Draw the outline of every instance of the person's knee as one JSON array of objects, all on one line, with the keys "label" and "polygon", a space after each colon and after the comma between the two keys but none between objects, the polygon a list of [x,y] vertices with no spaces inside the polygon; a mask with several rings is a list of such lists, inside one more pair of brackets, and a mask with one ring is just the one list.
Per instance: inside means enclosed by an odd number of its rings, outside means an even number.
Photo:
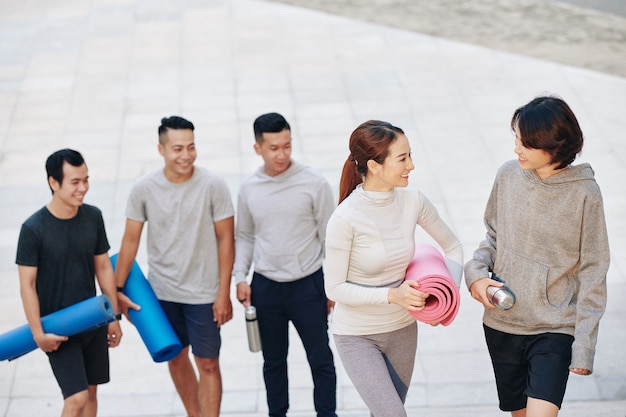
[{"label": "person's knee", "polygon": [[208,375],[219,375],[220,373],[219,362],[219,358],[196,358],[196,363],[198,370],[201,374]]},{"label": "person's knee", "polygon": [[188,354],[188,347],[186,347],[181,350],[181,352],[176,356],[167,362],[170,368],[178,368],[188,366],[186,365],[191,363],[190,362]]},{"label": "person's knee", "polygon": [[78,416],[82,414],[82,410],[86,407],[89,399],[89,395],[88,390],[84,390],[74,394],[64,399],[64,408],[68,415],[76,415]]},{"label": "person's knee", "polygon": [[87,401],[90,402],[97,402],[97,385],[89,385],[88,390],[88,397]]}]

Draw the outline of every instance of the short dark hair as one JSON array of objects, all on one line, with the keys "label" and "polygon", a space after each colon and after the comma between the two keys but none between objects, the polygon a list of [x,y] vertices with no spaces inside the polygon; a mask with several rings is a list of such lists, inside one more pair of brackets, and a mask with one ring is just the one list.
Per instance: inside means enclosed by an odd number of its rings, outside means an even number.
[{"label": "short dark hair", "polygon": [[254,133],[256,142],[260,144],[263,142],[263,133],[276,133],[280,132],[284,130],[291,130],[290,126],[286,119],[282,115],[278,113],[273,112],[271,113],[267,113],[257,117],[253,124]]},{"label": "short dark hair", "polygon": [[[63,164],[66,162],[73,166],[78,167],[82,166],[85,162],[83,156],[77,151],[66,148],[67,149],[62,149],[55,152],[48,157],[45,165],[48,179],[51,177],[61,185],[63,180]],[[52,192],[53,192],[52,188],[50,187]]]},{"label": "short dark hair", "polygon": [[188,129],[194,131],[195,127],[194,127],[193,123],[181,117],[177,116],[171,116],[169,117],[165,117],[161,119],[161,124],[158,129],[159,141],[160,144],[164,146],[167,141],[167,132],[169,129],[180,130]]},{"label": "short dark hair", "polygon": [[510,125],[513,132],[517,127],[523,147],[543,150],[550,155],[552,164],[557,164],[556,169],[565,168],[575,160],[577,154],[581,152],[584,140],[582,132],[576,117],[565,101],[560,98],[552,96],[541,96],[534,99],[514,112]]}]

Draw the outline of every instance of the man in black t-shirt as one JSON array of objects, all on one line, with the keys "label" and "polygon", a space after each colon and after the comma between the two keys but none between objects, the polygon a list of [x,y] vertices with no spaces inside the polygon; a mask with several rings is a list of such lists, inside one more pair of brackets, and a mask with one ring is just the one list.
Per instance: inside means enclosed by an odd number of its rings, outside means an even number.
[{"label": "man in black t-shirt", "polygon": [[108,347],[115,347],[119,344],[122,334],[119,323],[115,321],[104,327],[88,331],[69,337],[44,332],[41,322],[41,317],[96,295],[95,275],[102,293],[108,297],[116,313],[118,309],[113,271],[108,253],[109,245],[101,212],[98,208],[82,203],[89,188],[87,167],[81,154],[74,150],[64,149],[51,154],[46,163],[48,182],[53,195],[51,201],[31,216],[23,223],[20,233],[16,258],[20,281],[20,291],[27,320],[36,343],[48,355],[51,366],[64,397],[63,416],[96,416],[97,409],[96,386],[109,381],[109,366]]}]

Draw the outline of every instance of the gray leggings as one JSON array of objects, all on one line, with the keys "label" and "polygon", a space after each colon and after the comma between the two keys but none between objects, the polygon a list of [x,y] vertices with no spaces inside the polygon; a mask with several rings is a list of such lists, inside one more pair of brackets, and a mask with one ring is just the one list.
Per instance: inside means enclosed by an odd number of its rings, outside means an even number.
[{"label": "gray leggings", "polygon": [[392,332],[370,335],[334,335],[334,339],[337,350],[345,370],[359,394],[369,409],[372,417],[407,417],[404,405],[413,370],[417,345],[417,322],[406,327]]}]

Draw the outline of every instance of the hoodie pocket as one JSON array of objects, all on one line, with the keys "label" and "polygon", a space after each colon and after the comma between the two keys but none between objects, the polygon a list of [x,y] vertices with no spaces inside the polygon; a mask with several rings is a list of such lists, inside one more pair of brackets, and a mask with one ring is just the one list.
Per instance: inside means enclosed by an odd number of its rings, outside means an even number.
[{"label": "hoodie pocket", "polygon": [[506,248],[496,275],[506,282],[504,283],[516,294],[516,303],[513,308],[504,314],[510,313],[509,320],[527,327],[542,327],[559,320],[560,315],[557,307],[551,304],[548,295],[548,280],[550,267],[546,265],[529,258],[516,254]]}]

